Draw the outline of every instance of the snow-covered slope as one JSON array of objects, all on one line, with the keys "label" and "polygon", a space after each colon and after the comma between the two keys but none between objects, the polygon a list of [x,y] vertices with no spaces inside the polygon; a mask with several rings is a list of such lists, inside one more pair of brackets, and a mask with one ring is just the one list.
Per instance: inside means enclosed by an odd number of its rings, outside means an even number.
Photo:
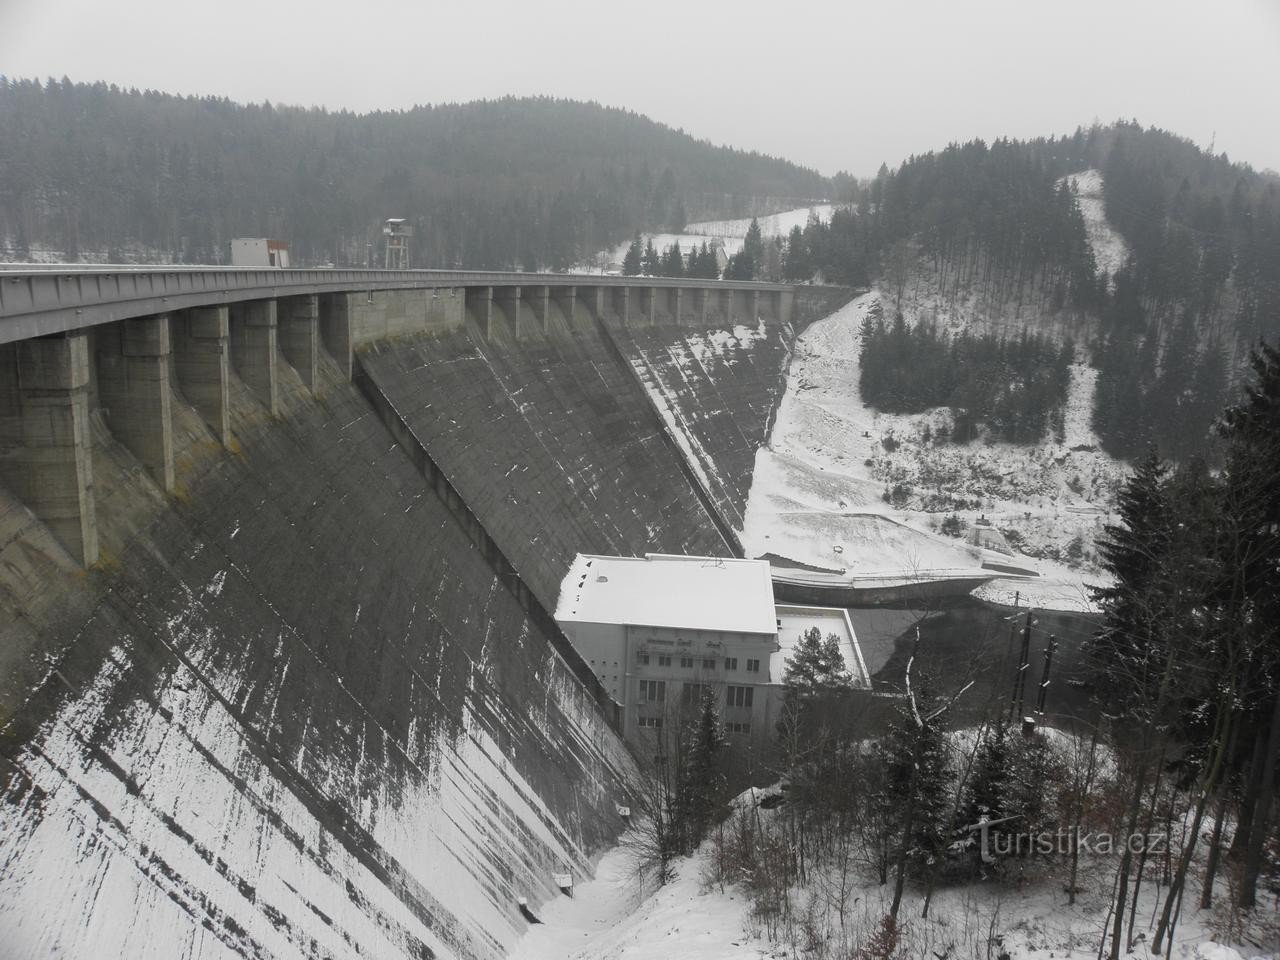
[{"label": "snow-covered slope", "polygon": [[[751,218],[729,220],[705,221],[688,224],[682,233],[642,233],[642,243],[652,242],[661,254],[678,241],[684,254],[705,242],[710,245],[716,242],[723,244],[726,255],[734,255],[741,249]],[[757,218],[763,237],[786,236],[795,225],[803,226],[813,216],[824,222],[829,219],[836,206],[831,204],[821,204]],[[614,264],[621,264],[630,244],[628,240],[608,250],[601,251],[588,261],[575,267],[576,271],[604,273]]]},{"label": "snow-covered slope", "polygon": [[[625,845],[605,853],[592,880],[574,887],[573,896],[556,898],[539,910],[539,920],[517,944],[510,960],[763,960],[769,958],[857,956],[888,911],[895,886],[878,883],[870,867],[852,856],[847,873],[830,864],[808,864],[809,883],[789,890],[793,914],[773,917],[774,938],[769,936],[768,922],[753,916],[751,894],[733,884],[714,884],[713,842],[708,840],[694,856],[677,862],[675,881],[655,890],[642,886]],[[921,917],[922,889],[907,885],[900,915],[900,957],[1002,957],[1013,960],[1096,960],[1099,932],[1107,916],[1116,861],[1109,855],[1085,855],[1081,862],[1074,904],[1063,891],[1063,864],[1036,857],[1006,868],[1004,877],[940,884],[933,894],[927,919]],[[1243,951],[1223,944],[1236,922],[1214,911],[1186,910],[1179,920],[1171,957],[1181,960],[1272,960],[1277,956],[1273,923],[1265,907],[1249,921],[1248,937],[1260,945]],[[1141,926],[1159,905],[1160,884],[1146,884],[1137,904]],[[1144,936],[1127,955],[1140,960],[1154,957]],[[1199,865],[1193,872],[1187,903],[1198,897]],[[759,820],[768,830],[777,812],[760,810]]]},{"label": "snow-covered slope", "polygon": [[1110,225],[1105,216],[1104,187],[1102,173],[1094,168],[1067,177],[1077,191],[1079,207],[1084,219],[1088,239],[1098,271],[1113,276],[1126,262],[1130,253],[1127,241]]},{"label": "snow-covered slope", "polygon": [[[819,204],[794,209],[775,214],[758,217],[757,221],[763,237],[787,236],[794,226],[804,227],[812,216],[823,222],[829,221],[832,213],[837,207],[833,204]],[[717,236],[727,238],[745,238],[752,218],[729,220],[701,221],[685,225],[686,234]]]},{"label": "snow-covered slope", "polygon": [[[859,329],[864,319],[888,298],[875,289],[813,325],[799,337],[788,375],[788,383],[768,445],[758,453],[743,535],[749,554],[775,553],[822,566],[843,566],[853,573],[937,570],[976,565],[977,553],[961,541],[935,533],[944,515],[955,512],[969,525],[982,518],[1022,539],[1042,577],[1037,583],[995,584],[983,590],[993,599],[1033,591],[1036,604],[1063,609],[1087,608],[1083,584],[1100,578],[1089,562],[1092,541],[1104,522],[1123,468],[1100,451],[1088,426],[1095,371],[1079,364],[1073,370],[1064,443],[1047,440],[1032,448],[1003,443],[940,444],[924,439],[925,427],[945,423],[950,413],[945,408],[907,416],[881,414],[862,403],[859,390]],[[892,506],[884,500],[885,491],[899,485],[911,488]],[[1074,569],[1051,558],[1058,556],[1078,562]],[[886,520],[898,521],[886,537]]]}]

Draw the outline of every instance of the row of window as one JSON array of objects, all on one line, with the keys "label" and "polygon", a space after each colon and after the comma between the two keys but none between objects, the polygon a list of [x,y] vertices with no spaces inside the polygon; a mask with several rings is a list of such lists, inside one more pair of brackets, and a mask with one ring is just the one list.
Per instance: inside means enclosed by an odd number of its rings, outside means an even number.
[{"label": "row of window", "polygon": [[[725,732],[732,735],[749,735],[751,728],[750,722],[725,722],[724,727]],[[637,722],[639,728],[659,730],[663,728],[663,717],[639,717]]]},{"label": "row of window", "polygon": [[[639,680],[638,703],[663,703],[666,699],[666,681],[658,680]],[[726,706],[735,707],[753,707],[754,687],[728,685],[726,689]],[[705,688],[701,685],[685,685],[685,701],[694,702],[700,699]]]},{"label": "row of window", "polygon": [[[747,658],[745,668],[747,672],[760,672],[761,661],[756,658]],[[715,670],[717,666],[717,659],[713,658],[700,658],[700,664],[703,670]],[[672,655],[660,654],[656,657],[658,667],[671,667],[673,659]],[[738,657],[725,657],[724,662],[724,670],[729,671],[736,671],[738,667]],[[680,661],[680,667],[692,670],[699,658],[681,656]],[[641,665],[651,665],[651,655],[646,652],[637,652],[637,662]]]}]

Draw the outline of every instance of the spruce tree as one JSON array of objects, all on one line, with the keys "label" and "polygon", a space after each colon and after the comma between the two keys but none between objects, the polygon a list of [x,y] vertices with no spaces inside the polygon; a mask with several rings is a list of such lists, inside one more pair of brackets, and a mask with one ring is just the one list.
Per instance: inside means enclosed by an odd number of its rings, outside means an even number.
[{"label": "spruce tree", "polygon": [[678,239],[666,251],[663,257],[662,276],[676,278],[684,276],[685,272],[684,259]]},{"label": "spruce tree", "polygon": [[623,261],[622,271],[625,276],[639,276],[642,271],[642,259],[643,255],[641,237],[638,231],[633,237]]},{"label": "spruce tree", "polygon": [[660,276],[662,272],[662,263],[661,256],[656,249],[651,238],[647,242],[642,257],[642,271],[645,276]]},{"label": "spruce tree", "polygon": [[703,694],[697,720],[691,734],[682,788],[681,809],[683,814],[686,849],[691,850],[697,847],[705,837],[708,829],[715,822],[717,811],[724,798],[726,780],[721,758],[726,743],[720,720],[718,698],[713,690],[707,689]]},{"label": "spruce tree", "polygon": [[839,636],[830,633],[824,640],[820,628],[814,626],[804,632],[792,655],[786,660],[783,681],[788,697],[810,698],[822,693],[849,689],[853,682],[839,648]]}]

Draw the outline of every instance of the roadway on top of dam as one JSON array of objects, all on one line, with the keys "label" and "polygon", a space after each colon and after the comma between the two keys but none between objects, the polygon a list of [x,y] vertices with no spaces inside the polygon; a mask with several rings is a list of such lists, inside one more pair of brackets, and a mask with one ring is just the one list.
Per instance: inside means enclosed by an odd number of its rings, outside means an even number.
[{"label": "roadway on top of dam", "polygon": [[293,269],[163,265],[148,266],[77,264],[0,264],[0,344],[138,317],[197,307],[290,296],[366,291],[482,287],[603,287],[713,289],[758,292],[793,290],[793,285],[767,282],[559,273],[479,271],[306,268]]}]

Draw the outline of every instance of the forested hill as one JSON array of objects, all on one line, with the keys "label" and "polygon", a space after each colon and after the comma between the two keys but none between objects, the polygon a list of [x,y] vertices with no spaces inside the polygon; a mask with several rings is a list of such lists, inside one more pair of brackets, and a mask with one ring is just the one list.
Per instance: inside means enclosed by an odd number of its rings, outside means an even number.
[{"label": "forested hill", "polygon": [[387,216],[406,216],[419,228],[412,253],[414,266],[562,267],[624,238],[640,227],[676,229],[688,218],[741,216],[831,195],[830,180],[784,160],[712,145],[631,112],[552,98],[508,99],[362,115],[126,90],[106,85],[0,79],[0,244],[22,259],[33,248],[50,249],[73,261],[87,255],[121,258],[139,249],[182,262],[224,261],[227,241],[234,236],[271,236],[289,241],[296,263],[364,264],[367,246]]},{"label": "forested hill", "polygon": [[[1181,458],[1202,451],[1214,415],[1223,405],[1230,382],[1243,370],[1249,347],[1261,338],[1280,342],[1280,179],[1211,153],[1174,134],[1124,121],[1055,138],[966,143],[912,158],[859,188],[856,208],[792,233],[783,254],[784,271],[791,280],[815,276],[855,283],[877,280],[892,293],[913,269],[930,269],[940,290],[957,302],[976,301],[997,312],[1007,304],[1032,305],[1047,318],[1065,311],[1092,334],[1087,344],[1100,371],[1094,426],[1110,453],[1136,457],[1153,441],[1165,455]],[[1109,278],[1099,270],[1067,175],[1093,169],[1102,173],[1106,219],[1128,244],[1128,260]]]}]

